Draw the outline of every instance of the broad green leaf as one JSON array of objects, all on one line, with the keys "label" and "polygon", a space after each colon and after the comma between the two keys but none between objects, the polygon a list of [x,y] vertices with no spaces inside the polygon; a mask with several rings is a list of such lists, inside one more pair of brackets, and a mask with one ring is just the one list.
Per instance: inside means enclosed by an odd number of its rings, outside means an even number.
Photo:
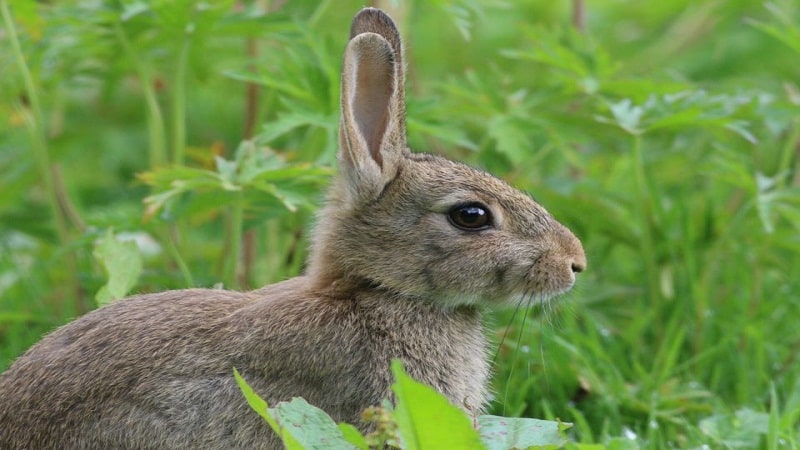
[{"label": "broad green leaf", "polygon": [[746,408],[738,411],[734,414],[717,414],[702,420],[699,425],[701,431],[718,443],[732,449],[745,449],[758,448],[762,438],[769,430],[769,414],[758,412]]},{"label": "broad green leaf", "polygon": [[324,411],[311,405],[301,398],[295,398],[288,402],[282,402],[273,408],[270,408],[269,412],[283,428],[284,432],[289,434],[304,448],[308,450],[325,450],[352,449],[356,447],[346,439],[341,429]]},{"label": "broad green leaf", "polygon": [[524,418],[510,418],[485,415],[478,417],[478,428],[482,440],[488,450],[502,450],[512,448],[519,448],[524,449],[532,447],[549,449],[561,448],[567,441],[559,425],[571,425],[552,421]]},{"label": "broad green leaf", "polygon": [[93,253],[94,257],[105,269],[108,281],[97,293],[95,297],[99,307],[126,296],[136,283],[142,271],[142,260],[137,244],[132,241],[119,241],[114,235],[110,228],[103,239],[96,244]]},{"label": "broad green leaf", "polygon": [[397,423],[406,450],[444,449],[448,448],[468,450],[473,449],[478,450],[483,448],[478,432],[473,428],[470,418],[461,410],[453,405],[442,395],[430,387],[414,380],[403,371],[402,363],[398,360],[394,360],[391,366],[395,379],[392,389],[396,396],[396,406],[393,416]]}]

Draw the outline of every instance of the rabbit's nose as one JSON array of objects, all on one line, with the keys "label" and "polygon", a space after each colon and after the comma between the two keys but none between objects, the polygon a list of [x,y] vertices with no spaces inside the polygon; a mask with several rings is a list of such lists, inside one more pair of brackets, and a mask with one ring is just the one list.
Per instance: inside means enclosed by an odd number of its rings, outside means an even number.
[{"label": "rabbit's nose", "polygon": [[574,274],[582,272],[586,269],[587,262],[584,250],[579,240],[573,235],[573,246],[571,262],[571,269]]},{"label": "rabbit's nose", "polygon": [[558,229],[559,238],[565,261],[569,266],[573,275],[585,271],[587,263],[585,252],[578,238],[564,226],[559,226]]},{"label": "rabbit's nose", "polygon": [[571,233],[572,237],[571,241],[572,245],[571,269],[574,275],[575,274],[582,272],[586,269],[587,264],[585,252],[579,240]]}]

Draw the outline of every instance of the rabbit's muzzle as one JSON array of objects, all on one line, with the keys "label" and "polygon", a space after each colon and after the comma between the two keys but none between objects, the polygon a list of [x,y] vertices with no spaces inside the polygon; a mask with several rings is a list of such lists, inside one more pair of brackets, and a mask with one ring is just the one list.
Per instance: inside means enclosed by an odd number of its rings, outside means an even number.
[{"label": "rabbit's muzzle", "polygon": [[569,229],[554,221],[554,227],[549,231],[547,239],[548,245],[535,261],[528,275],[528,285],[525,290],[538,295],[543,300],[566,292],[571,289],[576,280],[576,274],[585,270],[587,264],[586,257],[583,247],[578,239]]}]

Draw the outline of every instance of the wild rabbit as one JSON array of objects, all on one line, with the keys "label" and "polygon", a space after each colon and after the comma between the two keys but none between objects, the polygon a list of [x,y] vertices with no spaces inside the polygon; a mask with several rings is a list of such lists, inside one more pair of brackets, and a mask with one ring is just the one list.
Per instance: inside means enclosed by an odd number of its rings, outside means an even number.
[{"label": "wild rabbit", "polygon": [[410,152],[406,145],[404,113],[404,70],[400,37],[391,19],[378,9],[366,8],[355,16],[344,58],[342,77],[339,174],[318,217],[307,274],[250,292],[192,289],[135,296],[96,310],[52,332],[23,355],[0,378],[0,449],[216,448],[276,448],[281,443],[259,416],[249,409],[231,373],[234,366],[271,405],[298,396],[327,411],[336,420],[358,424],[361,411],[390,397],[390,360],[400,358],[411,376],[434,387],[454,404],[476,413],[486,405],[489,367],[481,319],[485,309],[534,299],[542,301],[569,290],[587,262],[579,240],[527,195],[484,172],[436,156]]}]

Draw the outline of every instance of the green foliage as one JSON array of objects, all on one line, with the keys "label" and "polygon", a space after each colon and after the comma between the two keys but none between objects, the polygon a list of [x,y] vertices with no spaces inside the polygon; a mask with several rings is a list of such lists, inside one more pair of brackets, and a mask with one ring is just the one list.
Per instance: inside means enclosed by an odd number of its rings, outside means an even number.
[{"label": "green foliage", "polygon": [[415,381],[403,371],[402,364],[398,361],[393,361],[392,370],[395,380],[392,389],[396,398],[396,407],[393,414],[404,448],[411,450],[420,450],[426,448],[444,448],[451,445],[453,448],[474,449],[482,448],[480,436],[464,413],[451,405],[448,400],[430,387]]},{"label": "green foliage", "polygon": [[112,301],[125,297],[135,285],[142,270],[142,259],[138,248],[134,241],[120,241],[109,228],[104,238],[95,245],[94,256],[103,266],[108,276],[108,282],[97,292],[95,299],[100,307]]},{"label": "green foliage", "polygon": [[[526,190],[583,240],[589,262],[573,293],[548,305],[497,313],[487,331],[497,339],[493,414],[570,421],[571,448],[693,448],[752,444],[769,448],[800,449],[800,370],[796,318],[800,316],[800,90],[800,8],[795,0],[745,1],[584,2],[438,0],[389,2],[407,39],[409,141],[413,150],[440,153],[485,168]],[[0,367],[4,367],[48,330],[96,306],[95,295],[108,282],[112,296],[193,286],[255,287],[300,273],[305,256],[308,224],[334,162],[337,143],[339,68],[350,19],[363,2],[298,0],[287,2],[98,1],[24,2],[0,1],[0,281]],[[139,276],[116,259],[125,253],[115,249],[96,259],[112,228],[117,236],[135,236],[143,268]],[[393,436],[390,421],[376,441]],[[577,4],[584,5],[584,18],[572,19]]]},{"label": "green foliage", "polygon": [[[537,449],[560,448],[565,444],[564,431],[570,424],[522,418],[505,418],[493,416],[480,416],[475,419],[475,426],[464,412],[450,403],[445,397],[428,386],[418,382],[405,373],[400,361],[394,360],[391,367],[395,380],[392,389],[395,395],[396,407],[389,410],[378,408],[387,413],[376,428],[393,430],[388,437],[391,445],[404,449],[430,449],[447,448],[470,449]],[[337,424],[321,410],[298,397],[270,408],[253,390],[234,368],[234,375],[250,407],[260,415],[282,439],[287,448],[323,449],[383,448],[384,439],[373,445],[368,445],[369,438],[381,431],[365,436],[350,424]]]},{"label": "green foliage", "polygon": [[572,426],[566,423],[533,419],[518,419],[487,415],[479,417],[478,422],[481,439],[488,450],[497,450],[515,448],[525,449],[530,448],[561,448],[565,443],[564,432]]},{"label": "green foliage", "polygon": [[713,415],[702,420],[699,425],[701,430],[715,442],[731,449],[741,448],[750,449],[759,447],[762,436],[767,434],[769,423],[769,415],[765,413],[760,413],[747,409],[742,409],[732,415],[726,414]]}]

